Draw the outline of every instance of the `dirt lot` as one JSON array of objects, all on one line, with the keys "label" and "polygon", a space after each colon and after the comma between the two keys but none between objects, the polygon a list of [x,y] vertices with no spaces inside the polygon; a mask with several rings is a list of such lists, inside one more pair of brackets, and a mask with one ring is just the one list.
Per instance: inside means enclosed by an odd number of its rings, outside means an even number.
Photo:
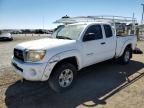
[{"label": "dirt lot", "polygon": [[[144,55],[134,55],[133,59],[131,60],[130,64],[123,66],[111,61],[109,61],[94,65],[80,71],[78,75],[77,81],[72,89],[64,93],[58,94],[54,93],[48,86],[47,82],[31,82],[25,81],[21,84],[20,77],[15,74],[12,69],[10,65],[10,61],[13,49],[16,44],[24,41],[36,39],[41,37],[15,37],[14,41],[10,42],[0,42],[0,108],[6,108],[4,107],[13,108],[76,108],[74,107],[81,108],[88,108],[86,107],[93,108],[144,108]],[[138,43],[139,47],[144,51],[144,41]]]}]

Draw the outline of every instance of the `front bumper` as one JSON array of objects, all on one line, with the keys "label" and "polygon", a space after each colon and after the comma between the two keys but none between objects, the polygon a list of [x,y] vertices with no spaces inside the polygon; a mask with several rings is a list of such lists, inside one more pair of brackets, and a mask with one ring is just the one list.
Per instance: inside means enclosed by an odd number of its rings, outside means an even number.
[{"label": "front bumper", "polygon": [[13,58],[11,63],[13,68],[15,72],[25,79],[31,81],[44,81],[48,79],[45,78],[44,80],[43,75],[45,71],[45,69],[47,65],[47,63],[26,63],[16,59],[17,58]]},{"label": "front bumper", "polygon": [[0,37],[0,40],[13,40],[12,36],[11,38],[7,37],[6,37]]}]

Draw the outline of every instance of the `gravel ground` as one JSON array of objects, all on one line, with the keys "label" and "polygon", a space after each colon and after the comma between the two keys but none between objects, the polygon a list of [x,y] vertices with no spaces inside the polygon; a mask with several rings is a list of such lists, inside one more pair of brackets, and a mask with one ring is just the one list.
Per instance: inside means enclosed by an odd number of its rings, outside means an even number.
[{"label": "gravel ground", "polygon": [[[76,108],[74,107],[81,108],[91,108],[89,107],[96,108],[143,108],[144,104],[144,54],[140,55],[134,55],[132,60],[131,60],[130,64],[123,66],[111,61],[104,62],[86,68],[80,71],[78,75],[77,81],[72,89],[66,92],[59,94],[55,93],[51,90],[46,82],[32,82],[24,81],[23,84],[20,80],[21,78],[14,73],[10,65],[10,61],[12,53],[12,51],[16,44],[24,41],[37,39],[40,38],[45,38],[43,37],[20,37],[16,36],[12,42],[0,42],[0,108],[6,108],[4,107],[13,108]],[[142,42],[138,42],[138,47],[144,51],[144,41],[140,41]]]}]

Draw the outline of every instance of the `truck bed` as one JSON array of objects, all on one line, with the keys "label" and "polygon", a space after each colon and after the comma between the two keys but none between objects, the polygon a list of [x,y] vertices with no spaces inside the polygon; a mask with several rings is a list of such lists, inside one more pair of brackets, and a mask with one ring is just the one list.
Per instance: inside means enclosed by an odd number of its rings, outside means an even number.
[{"label": "truck bed", "polygon": [[134,35],[128,35],[126,36],[117,36],[117,40],[116,43],[117,41],[116,52],[116,57],[120,57],[122,54],[122,52],[125,47],[125,45],[129,44],[128,43],[132,45],[132,49],[134,50],[136,45],[137,39],[138,38]]}]

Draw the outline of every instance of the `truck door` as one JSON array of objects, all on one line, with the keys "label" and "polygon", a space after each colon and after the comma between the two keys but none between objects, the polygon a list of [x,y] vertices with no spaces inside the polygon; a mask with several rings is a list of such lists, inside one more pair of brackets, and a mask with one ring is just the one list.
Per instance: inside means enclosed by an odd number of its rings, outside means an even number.
[{"label": "truck door", "polygon": [[99,24],[95,25],[91,25],[91,26],[87,28],[86,32],[85,32],[82,40],[83,42],[82,41],[83,55],[83,66],[86,66],[94,64],[98,62],[103,61],[104,57],[105,53],[104,55],[105,49],[104,51],[105,42],[103,38],[102,28],[103,27]]},{"label": "truck door", "polygon": [[105,43],[105,48],[104,46],[105,52],[104,51],[105,56],[104,54],[105,58],[105,59],[109,59],[113,58],[115,54],[116,44],[116,36],[112,35],[114,34],[110,25],[106,24],[104,24],[103,27],[104,33],[103,31],[104,35],[105,39],[104,37]]}]

